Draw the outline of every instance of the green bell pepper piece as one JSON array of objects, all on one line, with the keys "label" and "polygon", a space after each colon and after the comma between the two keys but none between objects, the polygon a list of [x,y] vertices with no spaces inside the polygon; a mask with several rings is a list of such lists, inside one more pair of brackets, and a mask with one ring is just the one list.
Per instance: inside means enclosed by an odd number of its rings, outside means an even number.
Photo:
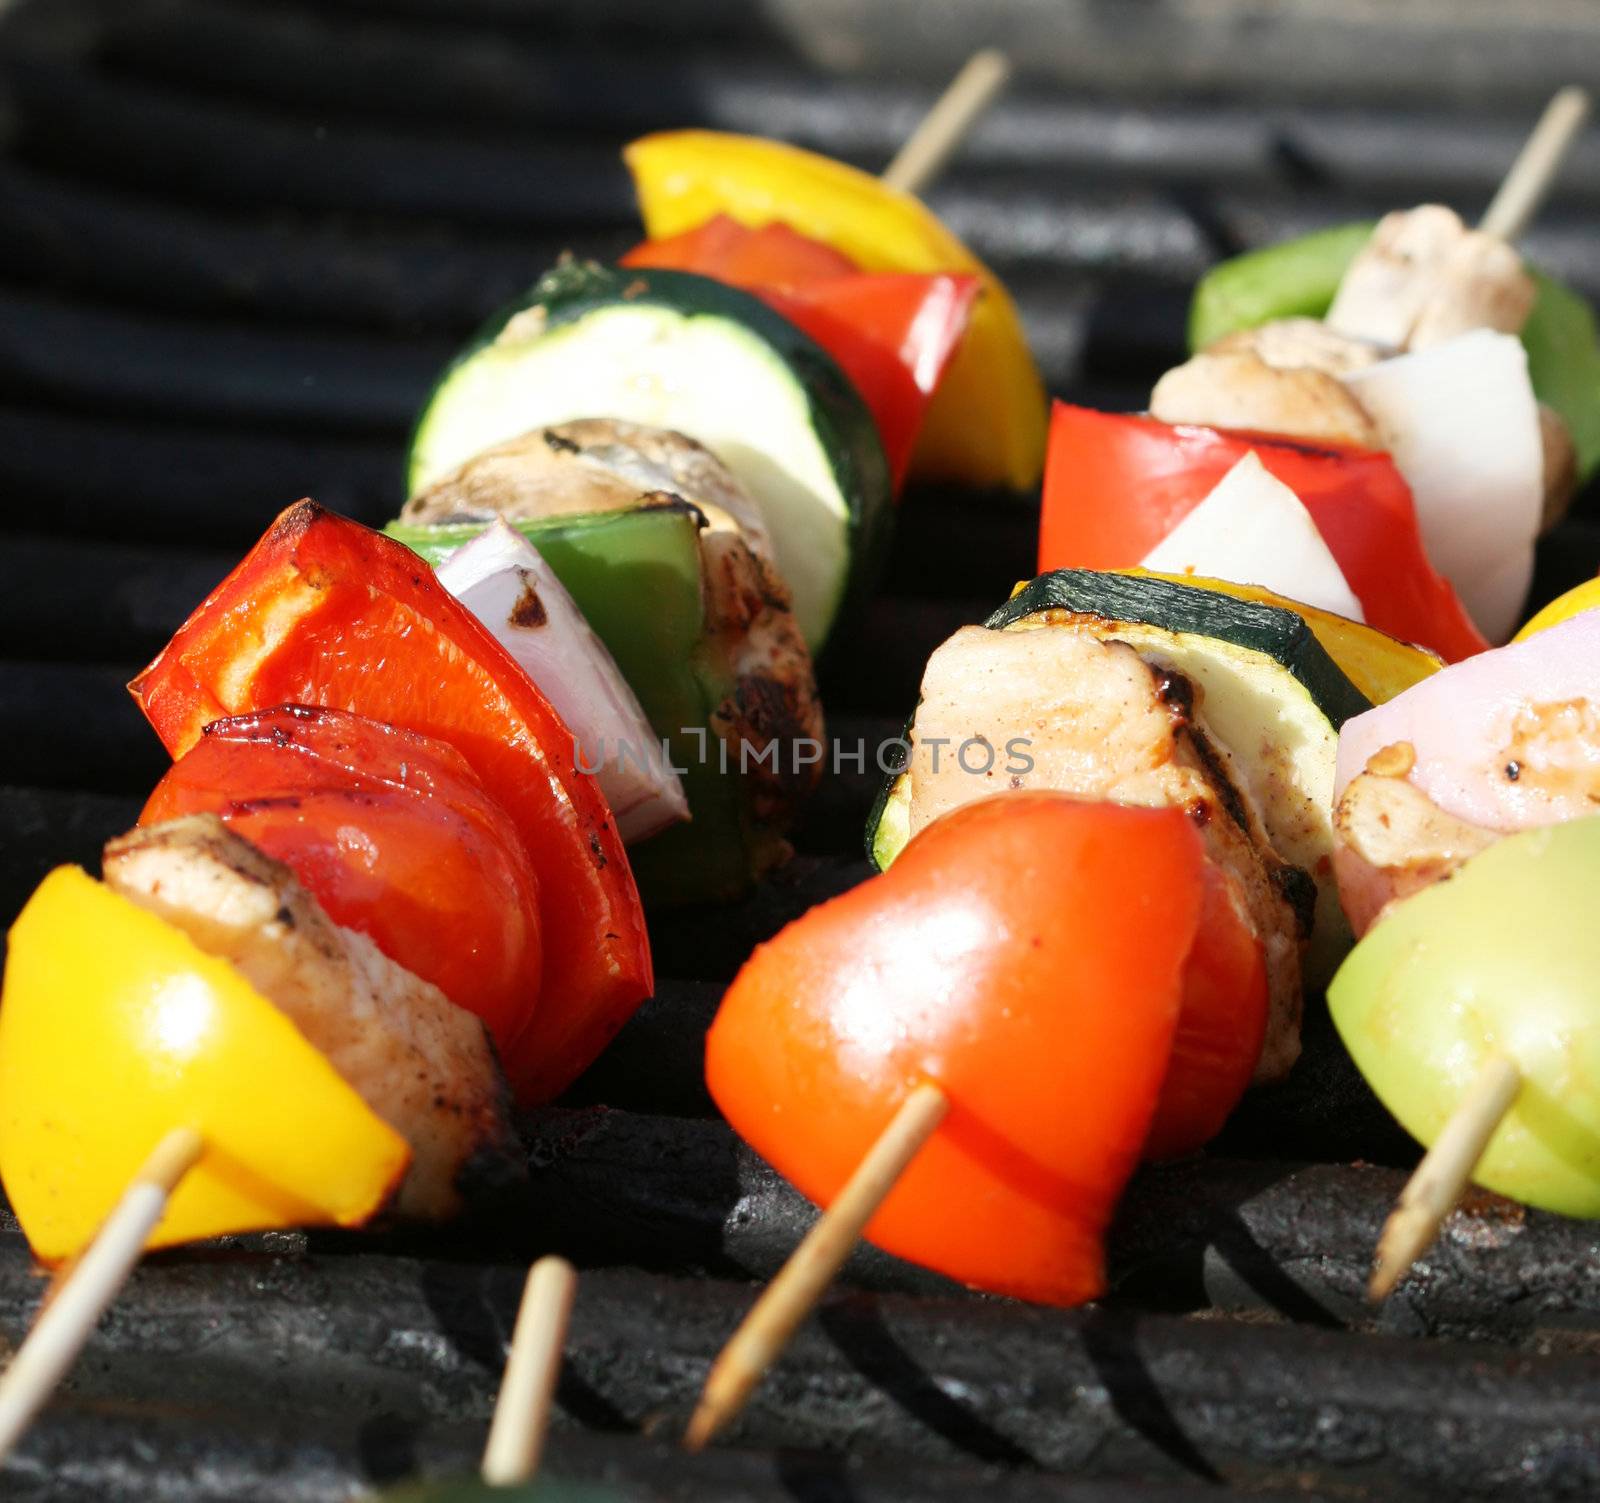
[{"label": "green bell pepper piece", "polygon": [[1600,929],[1593,923],[1592,896],[1600,876],[1600,816],[1514,834],[1469,860],[1452,877],[1405,900],[1371,929],[1347,958],[1328,989],[1329,1010],[1351,1056],[1385,1106],[1425,1145],[1434,1141],[1492,1050],[1510,1058],[1524,1074],[1521,1093],[1492,1139],[1473,1176],[1480,1185],[1526,1203],[1577,1217],[1600,1217],[1600,1095],[1591,1084],[1600,1079]]},{"label": "green bell pepper piece", "polygon": [[[673,766],[680,770],[692,821],[672,827],[630,849],[630,860],[644,900],[652,906],[733,899],[748,890],[755,876],[772,865],[781,837],[753,818],[736,761],[722,771],[711,714],[734,690],[732,669],[704,632],[702,566],[697,513],[685,505],[662,505],[608,513],[518,521],[515,525],[537,547],[612,655],[658,736],[666,738]],[[385,530],[435,565],[481,531],[481,524],[415,527],[395,521]]]},{"label": "green bell pepper piece", "polygon": [[[1331,304],[1344,271],[1373,229],[1371,222],[1335,227],[1235,257],[1211,269],[1198,283],[1190,308],[1188,334],[1190,350],[1199,350],[1227,334],[1281,318],[1299,316],[1322,317]],[[1532,268],[1538,296],[1521,337],[1528,355],[1530,379],[1538,399],[1563,416],[1576,448],[1580,479],[1585,482],[1600,465],[1600,339],[1591,305],[1578,292]]]},{"label": "green bell pepper piece", "polygon": [[1286,317],[1324,317],[1347,266],[1370,236],[1375,225],[1368,222],[1320,230],[1294,240],[1240,254],[1209,269],[1197,284],[1189,310],[1188,339],[1191,352],[1199,350],[1230,333]]}]

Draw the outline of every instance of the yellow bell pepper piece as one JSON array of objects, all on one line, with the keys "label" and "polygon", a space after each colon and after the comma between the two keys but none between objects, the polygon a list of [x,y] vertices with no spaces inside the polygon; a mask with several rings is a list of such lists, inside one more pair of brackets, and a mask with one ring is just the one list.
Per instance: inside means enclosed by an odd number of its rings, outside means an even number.
[{"label": "yellow bell pepper piece", "polygon": [[1518,642],[1561,623],[1588,610],[1600,607],[1600,577],[1584,582],[1548,603],[1523,626],[1512,640]]},{"label": "yellow bell pepper piece", "polygon": [[1261,587],[1206,577],[1162,573],[1135,568],[1116,572],[1166,579],[1174,583],[1196,586],[1243,600],[1287,609],[1301,615],[1323,648],[1356,688],[1375,705],[1389,700],[1444,667],[1444,661],[1430,650],[1402,641],[1368,625],[1282,596]]},{"label": "yellow bell pepper piece", "polygon": [[382,1206],[408,1167],[411,1153],[405,1140],[372,1112],[319,1051],[230,965],[201,951],[183,932],[123,898],[76,867],[60,867],[45,878],[11,928],[0,1008],[0,1178],[34,1253],[46,1264],[68,1259],[84,1249],[156,1143],[175,1126],[192,1125],[204,1137],[205,1154],[178,1187],[149,1245],[160,1246],[218,1235],[313,1224],[359,1225]]},{"label": "yellow bell pepper piece", "polygon": [[1047,422],[1046,396],[1014,303],[1000,281],[915,197],[834,159],[764,138],[686,129],[647,136],[624,148],[625,160],[633,175],[647,234],[657,240],[695,229],[720,212],[754,229],[777,220],[832,246],[869,272],[966,272],[978,275],[983,287],[963,341],[932,402],[910,466],[913,477],[1025,490],[1035,486],[1042,470]]}]

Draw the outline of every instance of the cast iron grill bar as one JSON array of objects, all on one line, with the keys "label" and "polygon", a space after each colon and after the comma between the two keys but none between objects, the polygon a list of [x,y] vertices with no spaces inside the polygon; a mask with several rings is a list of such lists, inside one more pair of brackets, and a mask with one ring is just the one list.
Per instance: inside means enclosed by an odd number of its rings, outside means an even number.
[{"label": "cast iron grill bar", "polygon": [[[509,45],[503,33],[458,28],[449,33],[399,22],[352,24],[315,10],[216,3],[208,7],[133,13],[112,27],[96,53],[109,72],[218,99],[312,112],[331,119],[435,121],[447,132],[522,131],[613,137],[659,129],[668,120],[773,134],[867,165],[887,160],[933,99],[927,85],[846,79],[818,91],[814,72],[752,52],[688,53],[668,72],[655,49],[623,49],[561,40]],[[1061,170],[1160,183],[1229,181],[1264,186],[1356,177],[1366,190],[1402,199],[1422,193],[1488,195],[1523,141],[1528,125],[1521,107],[1469,122],[1422,108],[1375,117],[1367,111],[1166,102],[1159,109],[1080,102],[1074,95],[1023,81],[968,136],[956,172]],[[1600,145],[1579,142],[1564,170],[1563,195],[1571,202],[1600,200]],[[1389,151],[1396,129],[1405,133],[1406,152]]]},{"label": "cast iron grill bar", "polygon": [[[6,1476],[9,1503],[177,1503],[283,1503],[346,1497],[368,1482],[471,1471],[482,1449],[482,1424],[444,1424],[390,1414],[353,1424],[324,1414],[274,1415],[228,1407],[180,1413],[161,1403],[97,1403],[66,1399],[44,1416]],[[756,1503],[802,1498],[828,1503],[968,1503],[978,1497],[998,1503],[1214,1503],[1215,1485],[1079,1479],[972,1463],[891,1461],[788,1447],[764,1451],[724,1449],[692,1459],[670,1442],[558,1428],[548,1441],[544,1469],[564,1479],[610,1486],[637,1503]],[[1257,1503],[1348,1503],[1360,1494],[1296,1487],[1251,1493]],[[173,1467],[162,1477],[128,1464],[154,1437]]]},{"label": "cast iron grill bar", "polygon": [[[729,1439],[735,1446],[789,1446],[1145,1480],[1209,1479],[1241,1486],[1383,1482],[1399,1496],[1486,1493],[1544,1498],[1588,1495],[1600,1481],[1600,1457],[1588,1440],[1600,1379],[1589,1356],[1536,1356],[1489,1344],[1350,1334],[1305,1326],[1186,1320],[1101,1307],[1065,1313],[997,1301],[836,1292],[757,1393]],[[349,1425],[386,1417],[455,1424],[487,1421],[522,1282],[522,1268],[359,1253],[258,1255],[241,1252],[146,1261],[119,1299],[70,1387],[78,1399],[107,1402],[139,1387],[141,1372],[160,1371],[163,1397],[174,1406],[338,1415]],[[747,1285],[590,1268],[567,1342],[557,1424],[678,1435],[715,1353],[751,1297]],[[15,1238],[0,1260],[0,1330],[19,1332],[42,1289]]]},{"label": "cast iron grill bar", "polygon": [[[1359,1298],[1371,1238],[1397,1182],[1412,1146],[1367,1092],[1315,1009],[1296,1078],[1247,1102],[1214,1154],[1137,1178],[1112,1239],[1113,1300],[1076,1316],[972,1296],[867,1248],[725,1452],[691,1461],[664,1444],[680,1426],[711,1354],[815,1212],[717,1121],[702,1078],[702,1035],[723,987],[751,947],[811,905],[861,880],[860,825],[877,780],[864,771],[827,787],[788,869],[742,905],[657,922],[658,992],[561,1108],[530,1121],[528,1210],[488,1226],[363,1236],[289,1235],[165,1255],[145,1268],[2,1485],[8,1498],[343,1499],[359,1486],[473,1463],[526,1257],[563,1246],[587,1269],[552,1452],[555,1468],[643,1499],[1189,1498],[1220,1483],[1299,1496],[1580,1495],[1593,1489],[1600,1246],[1588,1228],[1478,1200],[1380,1315]],[[209,0],[26,0],[0,24],[0,488],[9,500],[0,574],[0,902],[9,916],[49,865],[83,861],[132,820],[166,760],[121,686],[278,509],[305,493],[372,523],[395,511],[409,421],[447,352],[563,248],[612,255],[638,235],[617,145],[643,129],[689,123],[768,131],[878,167],[948,73],[961,7],[923,26],[900,0],[863,19],[840,0],[640,7],[618,0],[346,0],[318,7]],[[1014,286],[1051,389],[1100,406],[1135,408],[1180,349],[1188,286],[1215,257],[1427,195],[1481,207],[1551,81],[1576,71],[1599,26],[1510,15],[1492,84],[1462,77],[1453,43],[1400,99],[1370,107],[1438,18],[1366,36],[1377,67],[1336,79],[1337,45],[1283,65],[1285,49],[1323,24],[1303,6],[1259,26],[1270,77],[1204,47],[1101,58],[1121,97],[1023,81],[977,131],[934,202]],[[998,497],[913,494],[882,598],[823,672],[831,730],[869,747],[898,730],[930,648],[1031,569],[1035,515]],[[1540,263],[1599,293],[1600,145],[1584,142],[1527,247]],[[1130,11],[1007,0],[979,8],[1035,61],[1060,68],[1063,37],[1125,37]],[[0,1234],[0,1339],[17,1338],[41,1289],[15,1231]],[[1591,571],[1600,529],[1580,515],[1540,552],[1545,595]],[[831,29],[884,77],[818,73]],[[1140,7],[1149,36],[1197,36],[1171,7]],[[881,17],[900,18],[891,78]],[[1195,91],[1246,75],[1224,104]],[[1221,30],[1238,26],[1244,0],[1222,0]]]}]

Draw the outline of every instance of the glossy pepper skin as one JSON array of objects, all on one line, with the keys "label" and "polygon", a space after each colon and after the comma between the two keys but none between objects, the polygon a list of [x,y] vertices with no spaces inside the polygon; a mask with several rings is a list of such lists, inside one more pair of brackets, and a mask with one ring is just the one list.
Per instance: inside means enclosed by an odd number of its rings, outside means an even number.
[{"label": "glossy pepper skin", "polygon": [[965,338],[929,410],[910,468],[912,477],[1028,491],[1042,468],[1046,413],[1045,394],[1014,304],[1000,281],[916,198],[844,163],[779,142],[713,131],[689,130],[648,135],[625,148],[649,239],[660,240],[696,229],[721,213],[754,228],[778,221],[834,248],[866,272],[971,273],[981,278],[982,291]]},{"label": "glossy pepper skin", "polygon": [[1534,1206],[1582,1218],[1600,1217],[1600,1056],[1600,1012],[1596,1006],[1596,979],[1600,974],[1600,935],[1593,918],[1594,893],[1600,877],[1600,816],[1508,835],[1468,861],[1448,878],[1391,907],[1352,951],[1328,990],[1331,1015],[1351,1056],[1385,1106],[1424,1144],[1433,1143],[1491,1052],[1508,1056],[1523,1074],[1524,1086],[1473,1172],[1478,1185]]},{"label": "glossy pepper skin", "polygon": [[1102,1241],[1112,1210],[1150,1132],[1178,1024],[1184,972],[1202,909],[1204,859],[1199,838],[1181,812],[1089,803],[1058,794],[1013,793],[967,805],[919,833],[888,871],[803,916],[754,953],[730,988],[707,1039],[707,1083],[736,1131],[809,1197],[828,1204],[911,1089],[930,1079],[948,1093],[951,1109],[866,1230],[877,1246],[984,1289],[1065,1306],[1093,1298],[1105,1288]]},{"label": "glossy pepper skin", "polygon": [[1205,863],[1200,918],[1183,970],[1179,1015],[1168,1067],[1142,1155],[1149,1160],[1176,1158],[1195,1152],[1219,1133],[1250,1084],[1261,1056],[1269,1015],[1269,987],[1263,946],[1233,905],[1220,871]]},{"label": "glossy pepper skin", "polygon": [[539,1056],[520,1067],[519,1100],[528,1105],[557,1095],[588,1065],[653,988],[648,938],[627,856],[594,778],[574,767],[572,737],[533,682],[486,630],[437,583],[430,567],[405,546],[304,500],[284,513],[129,688],[170,752],[179,757],[197,742],[206,723],[286,703],[344,708],[446,742],[458,752],[513,821],[537,873],[544,957],[538,1026],[527,1035]]},{"label": "glossy pepper skin", "polygon": [[752,292],[818,342],[839,364],[873,412],[897,495],[930,404],[968,326],[980,285],[975,275],[890,273],[866,274],[834,249],[775,222],[754,230],[720,214],[698,228],[666,239],[647,241],[622,258],[621,265],[675,269],[713,277]]},{"label": "glossy pepper skin", "polygon": [[[699,523],[692,507],[650,507],[585,516],[548,518],[514,524],[536,545],[615,660],[680,772],[692,819],[637,845],[628,853],[641,891],[650,907],[736,899],[787,852],[780,833],[758,817],[736,762],[721,766],[715,720],[718,708],[739,690],[724,647],[706,632]],[[433,563],[481,531],[480,524],[421,528],[393,522],[387,531]]]},{"label": "glossy pepper skin", "polygon": [[205,1140],[206,1152],[175,1192],[150,1244],[157,1247],[223,1234],[308,1225],[360,1225],[382,1207],[410,1164],[406,1141],[372,1112],[319,1051],[230,965],[199,950],[186,935],[73,867],[61,867],[45,878],[10,930],[0,1014],[0,1179],[36,1256],[52,1265],[81,1253],[158,1141],[176,1126],[193,1125]]},{"label": "glossy pepper skin", "polygon": [[341,710],[292,705],[215,721],[163,777],[144,808],[141,825],[198,813],[214,813],[266,854],[288,865],[336,923],[366,934],[393,960],[484,1020],[510,1073],[519,1041],[535,1019],[542,973],[537,877],[515,827],[458,753],[445,743]]},{"label": "glossy pepper skin", "polygon": [[1312,445],[1280,437],[1164,423],[1146,416],[1108,413],[1057,402],[1053,413],[1040,528],[1040,569],[1077,568],[1113,570],[1133,568],[1183,519],[1243,456],[1254,451],[1270,473],[1290,487],[1305,506],[1363,608],[1369,624],[1405,642],[1416,642],[1453,662],[1487,648],[1450,584],[1428,562],[1409,489],[1386,454],[1325,444]]}]

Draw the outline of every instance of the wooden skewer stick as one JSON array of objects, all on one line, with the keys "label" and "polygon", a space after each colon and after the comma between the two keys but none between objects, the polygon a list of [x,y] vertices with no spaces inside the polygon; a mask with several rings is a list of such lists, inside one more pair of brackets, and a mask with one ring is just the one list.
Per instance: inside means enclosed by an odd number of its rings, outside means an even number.
[{"label": "wooden skewer stick", "polygon": [[1514,244],[1530,225],[1554,182],[1564,156],[1587,119],[1591,102],[1588,92],[1574,85],[1561,88],[1552,98],[1497,191],[1479,224],[1480,231]]},{"label": "wooden skewer stick", "polygon": [[685,1437],[686,1450],[699,1451],[736,1416],[767,1369],[779,1356],[854,1248],[865,1226],[947,1113],[949,1100],[938,1086],[925,1082],[909,1095],[826,1212],[813,1226],[716,1359]]},{"label": "wooden skewer stick", "polygon": [[560,1257],[547,1256],[534,1263],[528,1274],[481,1469],[482,1480],[494,1486],[509,1486],[530,1481],[538,1469],[561,1363],[578,1277],[572,1265]]},{"label": "wooden skewer stick", "polygon": [[194,1128],[182,1127],[166,1135],[145,1162],[91,1244],[46,1305],[0,1380],[0,1462],[4,1461],[88,1341],[101,1315],[120,1291],[141,1256],[147,1239],[164,1214],[171,1193],[200,1158],[204,1144]]},{"label": "wooden skewer stick", "polygon": [[904,144],[880,177],[887,185],[914,194],[922,192],[939,173],[978,118],[988,109],[1010,78],[1011,66],[1006,54],[991,47],[974,53]]},{"label": "wooden skewer stick", "polygon": [[1405,1187],[1380,1236],[1368,1295],[1376,1302],[1387,1297],[1418,1256],[1435,1240],[1442,1223],[1458,1202],[1491,1137],[1516,1100],[1523,1081],[1518,1067],[1503,1056],[1495,1055],[1486,1060],[1474,1082]]}]

